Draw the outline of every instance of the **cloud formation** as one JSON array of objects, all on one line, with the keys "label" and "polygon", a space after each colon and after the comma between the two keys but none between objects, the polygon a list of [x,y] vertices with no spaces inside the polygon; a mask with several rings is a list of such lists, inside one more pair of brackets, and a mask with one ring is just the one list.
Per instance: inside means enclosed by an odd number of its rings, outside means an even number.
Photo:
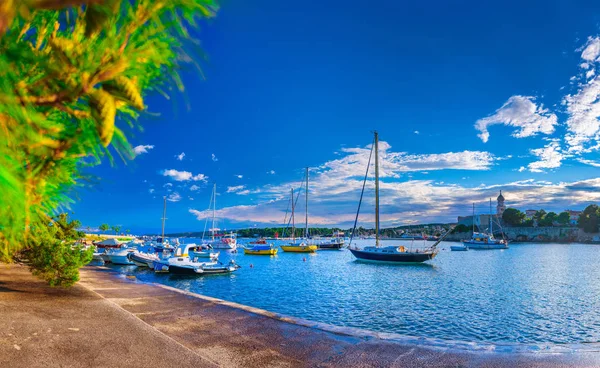
[{"label": "cloud formation", "polygon": [[560,167],[563,159],[566,157],[562,152],[559,142],[553,141],[542,148],[534,149],[530,150],[531,153],[539,158],[539,160],[528,164],[529,171],[534,172],[542,172],[546,169],[555,169]]},{"label": "cloud formation", "polygon": [[227,189],[227,193],[233,193],[238,192],[244,189],[245,189],[245,185],[240,185],[238,186],[229,186]]},{"label": "cloud formation", "polygon": [[211,156],[211,160],[214,162],[218,161],[218,159],[214,153],[212,153]]},{"label": "cloud formation", "polygon": [[475,127],[479,132],[478,137],[484,142],[488,142],[490,135],[488,129],[490,126],[499,124],[517,128],[511,135],[517,138],[523,138],[537,135],[538,133],[547,134],[552,134],[555,129],[555,125],[558,123],[556,114],[550,112],[541,105],[536,105],[534,97],[517,95],[511,97],[492,115],[479,120],[475,123]]},{"label": "cloud formation", "polygon": [[169,177],[177,181],[198,181],[207,182],[208,177],[203,174],[194,175],[190,172],[186,171],[179,171],[174,169],[162,170],[162,175]]},{"label": "cloud formation", "polygon": [[566,123],[567,127],[567,132],[565,139],[568,146],[568,151],[575,154],[579,154],[594,151],[600,149],[600,76],[594,76],[594,67],[600,67],[599,63],[600,51],[600,37],[589,38],[583,49],[581,57],[584,62],[580,64],[581,70],[586,70],[585,75],[575,76],[573,81],[579,81],[576,92],[565,96],[563,100],[563,104],[566,108],[568,118]]},{"label": "cloud formation", "polygon": [[136,156],[139,155],[146,153],[150,152],[148,151],[154,148],[154,145],[139,145],[135,147],[134,146],[133,150]]},{"label": "cloud formation", "polygon": [[186,155],[185,154],[183,151],[181,154],[174,156],[178,159],[176,160],[182,161]]},{"label": "cloud formation", "polygon": [[167,196],[167,201],[173,202],[177,202],[181,200],[182,199],[181,195],[177,192],[174,192]]}]

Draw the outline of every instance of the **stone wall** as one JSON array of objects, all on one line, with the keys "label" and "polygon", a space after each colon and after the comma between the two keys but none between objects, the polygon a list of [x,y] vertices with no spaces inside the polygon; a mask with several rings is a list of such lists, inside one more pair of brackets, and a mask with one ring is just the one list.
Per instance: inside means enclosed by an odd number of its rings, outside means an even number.
[{"label": "stone wall", "polygon": [[[509,241],[516,242],[579,242],[583,243],[596,242],[600,242],[600,233],[588,234],[577,228],[565,227],[504,227],[503,230]],[[465,233],[457,233],[448,235],[445,240],[450,241],[460,241],[471,238],[471,232]],[[497,233],[495,237],[500,238],[501,234]]]}]

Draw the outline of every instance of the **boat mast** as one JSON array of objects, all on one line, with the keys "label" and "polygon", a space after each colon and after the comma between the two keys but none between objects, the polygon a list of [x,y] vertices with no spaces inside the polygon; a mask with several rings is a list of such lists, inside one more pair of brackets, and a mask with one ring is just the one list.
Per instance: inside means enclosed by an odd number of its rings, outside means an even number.
[{"label": "boat mast", "polygon": [[379,171],[378,148],[378,134],[376,130],[374,133],[375,155],[375,209],[376,231],[376,246],[379,246],[380,239],[379,238],[379,180]]},{"label": "boat mast", "polygon": [[308,241],[308,194],[309,176],[308,178],[309,173],[309,169],[307,166],[306,171],[306,202],[305,225],[305,237]]},{"label": "boat mast", "polygon": [[475,230],[475,203],[473,203],[472,222],[472,230],[474,236]]},{"label": "boat mast", "polygon": [[292,214],[291,212],[292,220],[292,242],[295,243],[295,218],[294,211],[295,207],[294,198],[294,191],[292,187],[291,190],[292,208]]},{"label": "boat mast", "polygon": [[493,237],[493,229],[492,212],[492,200],[490,197],[490,214],[489,218],[490,224],[489,223],[490,229],[490,233]]},{"label": "boat mast", "polygon": [[163,209],[162,226],[162,240],[164,243],[164,232],[165,228],[166,212],[166,201],[167,197],[165,195],[163,198],[164,205],[163,203]]},{"label": "boat mast", "polygon": [[215,237],[215,225],[216,205],[216,182],[213,187],[213,206],[212,225],[212,229],[211,234],[212,232],[211,240],[214,241]]}]

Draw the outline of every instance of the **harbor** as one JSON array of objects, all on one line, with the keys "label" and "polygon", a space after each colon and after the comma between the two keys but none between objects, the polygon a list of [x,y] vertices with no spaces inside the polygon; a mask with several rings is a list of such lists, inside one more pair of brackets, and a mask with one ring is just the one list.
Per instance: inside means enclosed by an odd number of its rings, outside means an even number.
[{"label": "harbor", "polygon": [[580,346],[577,351],[569,350],[561,354],[541,348],[516,353],[513,349],[490,349],[490,345],[483,345],[477,351],[474,344],[451,347],[446,345],[422,344],[422,340],[404,341],[362,331],[304,322],[278,314],[239,305],[128,278],[104,267],[88,267],[83,270],[81,283],[69,290],[51,288],[32,276],[25,267],[17,265],[0,265],[0,301],[4,307],[0,319],[6,328],[0,334],[0,365],[38,367],[79,366],[110,367],[147,367],[150,360],[154,366],[201,367],[265,367],[337,367],[438,367],[461,366],[510,367],[590,367],[600,363],[594,346]]}]

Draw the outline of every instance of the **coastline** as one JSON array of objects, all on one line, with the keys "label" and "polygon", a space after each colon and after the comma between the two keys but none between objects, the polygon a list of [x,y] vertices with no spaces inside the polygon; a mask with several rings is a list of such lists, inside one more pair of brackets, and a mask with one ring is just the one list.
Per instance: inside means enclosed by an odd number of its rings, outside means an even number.
[{"label": "coastline", "polygon": [[[9,306],[0,318],[1,324],[52,324],[64,325],[63,338],[74,335],[69,344],[88,344],[87,348],[94,353],[84,354],[74,346],[71,350],[79,353],[70,359],[86,359],[86,361],[71,361],[70,366],[146,366],[156,352],[172,366],[185,367],[187,362],[194,361],[196,366],[255,367],[275,366],[280,367],[385,367],[392,366],[435,367],[478,366],[493,367],[530,367],[599,366],[600,360],[597,344],[582,346],[578,349],[526,349],[516,350],[502,345],[486,346],[479,344],[442,343],[433,339],[423,339],[333,326],[295,318],[176,289],[162,285],[142,282],[123,276],[106,267],[88,266],[82,270],[82,279],[77,286],[70,290],[52,289],[32,277],[24,266],[0,264],[0,305]],[[8,357],[8,361],[0,361],[3,366],[54,366],[65,357],[64,342],[45,339],[34,343],[35,337],[14,343],[11,337],[0,334],[0,357]],[[62,316],[44,309],[44,303],[64,300],[68,296],[75,301],[84,300],[89,308],[85,311],[74,310]],[[35,295],[22,290],[7,271],[9,267],[29,284],[37,286],[44,295],[35,305],[34,310],[24,309],[20,302]],[[154,344],[143,360],[132,360],[130,355],[139,354],[134,349],[120,350],[111,346],[97,346],[111,340],[118,345],[136,330],[133,344]],[[87,319],[78,318],[78,314],[93,314],[104,307],[102,325],[110,324],[111,328],[88,329],[81,325]],[[46,355],[58,355],[49,360],[38,359],[36,364],[18,364],[22,358],[30,363],[44,345],[48,345],[44,351]],[[66,329],[77,320],[78,333]],[[116,319],[121,328],[114,328]],[[24,332],[28,328],[22,327],[19,332]],[[89,320],[92,325],[99,321]],[[20,346],[18,351],[12,344]],[[7,326],[2,331],[11,329]]]}]

